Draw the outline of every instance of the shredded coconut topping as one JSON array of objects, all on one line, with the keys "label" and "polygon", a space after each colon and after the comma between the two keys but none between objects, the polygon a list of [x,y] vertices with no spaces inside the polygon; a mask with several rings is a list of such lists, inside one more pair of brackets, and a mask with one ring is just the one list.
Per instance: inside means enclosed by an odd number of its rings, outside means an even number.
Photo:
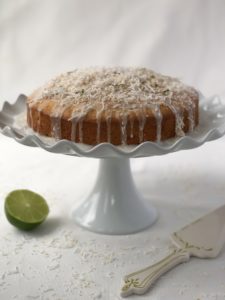
[{"label": "shredded coconut topping", "polygon": [[[139,107],[141,104],[136,102],[163,103],[172,100],[172,96],[174,93],[178,93],[183,96],[190,92],[193,89],[181,83],[178,79],[162,75],[146,68],[124,68],[120,67],[102,68],[92,68],[76,69],[76,70],[62,74],[45,85],[40,98],[49,98],[71,104],[78,102],[82,102],[91,101],[95,103],[104,101],[109,104],[117,103],[119,107],[125,104],[130,109]],[[135,106],[130,106],[131,104]]]},{"label": "shredded coconut topping", "polygon": [[[30,104],[35,103],[39,101],[44,102],[47,98],[56,102],[52,114],[53,118],[60,118],[67,107],[73,107],[71,118],[77,122],[87,115],[91,111],[95,111],[96,115],[97,121],[101,119],[103,114],[108,122],[108,131],[110,131],[110,120],[113,112],[118,113],[121,119],[121,132],[123,143],[126,143],[126,126],[129,112],[139,113],[140,133],[140,142],[143,138],[143,132],[146,116],[146,110],[150,109],[154,113],[157,120],[157,140],[160,140],[161,134],[161,117],[160,105],[164,105],[169,107],[176,117],[176,135],[183,135],[183,124],[182,107],[189,111],[190,129],[192,131],[194,126],[193,109],[193,103],[192,98],[196,96],[196,91],[192,88],[181,83],[178,79],[162,75],[146,68],[133,68],[117,67],[105,68],[94,67],[90,68],[78,69],[62,74],[49,82],[30,100]],[[59,130],[56,123],[53,130],[56,137]],[[98,131],[97,141],[99,139],[100,129]]]}]

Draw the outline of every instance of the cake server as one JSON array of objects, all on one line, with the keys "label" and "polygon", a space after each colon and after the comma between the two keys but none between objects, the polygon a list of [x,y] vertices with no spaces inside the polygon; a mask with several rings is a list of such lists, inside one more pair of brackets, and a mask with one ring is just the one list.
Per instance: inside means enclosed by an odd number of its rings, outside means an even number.
[{"label": "cake server", "polygon": [[225,205],[188,225],[171,235],[171,240],[174,246],[173,251],[166,257],[160,261],[148,267],[128,275],[124,277],[124,284],[121,290],[121,296],[126,297],[132,294],[144,294],[160,276],[180,263],[186,262],[193,256],[200,258],[216,258],[225,244]]}]

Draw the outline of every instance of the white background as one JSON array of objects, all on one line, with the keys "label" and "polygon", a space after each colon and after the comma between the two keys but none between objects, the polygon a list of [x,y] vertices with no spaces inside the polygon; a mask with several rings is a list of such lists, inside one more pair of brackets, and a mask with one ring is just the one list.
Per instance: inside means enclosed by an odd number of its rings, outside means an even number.
[{"label": "white background", "polygon": [[224,92],[225,64],[224,54],[225,46],[225,4],[223,0],[193,0],[187,1],[173,0],[137,1],[133,0],[113,1],[94,0],[90,1],[86,0],[79,1],[69,0],[35,0],[31,1],[21,0],[13,1],[1,0],[0,5],[0,93],[3,98],[15,96],[21,92],[28,92],[54,75],[80,66],[99,65],[139,65],[149,67],[161,72],[179,77],[186,82],[194,85],[207,94]]},{"label": "white background", "polygon": [[[147,199],[152,201],[160,211],[160,218],[155,226],[142,233],[126,237],[110,237],[89,233],[77,227],[68,217],[72,205],[93,184],[97,169],[97,160],[67,157],[46,153],[38,149],[26,148],[1,135],[0,140],[0,195],[1,199],[0,222],[0,300],[11,299],[86,299],[119,299],[119,291],[122,275],[153,262],[168,252],[169,233],[213,208],[223,204],[225,200],[225,161],[224,154],[225,142],[223,138],[191,151],[185,151],[161,157],[138,159],[132,161],[134,176],[138,186]],[[32,90],[56,74],[81,66],[98,65],[108,65],[145,66],[166,74],[175,76],[199,89],[207,96],[214,94],[225,96],[225,0],[193,0],[189,1],[173,0],[144,1],[124,0],[109,1],[97,0],[90,1],[56,0],[20,0],[14,1],[0,0],[0,107],[5,100],[13,102],[19,93],[29,94]],[[141,299],[185,299],[189,300],[225,299],[225,251],[218,259],[205,261],[194,259],[189,264],[181,266],[169,273],[156,284],[152,290]],[[34,233],[25,234],[15,230],[5,220],[3,209],[4,198],[8,192],[16,188],[29,188],[45,196],[49,203],[51,211],[48,221]]]}]

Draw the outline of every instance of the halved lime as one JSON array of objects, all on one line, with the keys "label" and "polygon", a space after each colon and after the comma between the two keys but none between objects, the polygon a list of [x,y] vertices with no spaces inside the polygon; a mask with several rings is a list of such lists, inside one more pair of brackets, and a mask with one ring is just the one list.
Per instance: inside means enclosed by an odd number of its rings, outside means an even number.
[{"label": "halved lime", "polygon": [[13,225],[20,229],[25,230],[31,230],[41,224],[46,218],[49,212],[49,208],[45,199],[40,195],[28,190],[15,190],[8,194],[5,200],[5,210],[6,216],[9,222]]}]

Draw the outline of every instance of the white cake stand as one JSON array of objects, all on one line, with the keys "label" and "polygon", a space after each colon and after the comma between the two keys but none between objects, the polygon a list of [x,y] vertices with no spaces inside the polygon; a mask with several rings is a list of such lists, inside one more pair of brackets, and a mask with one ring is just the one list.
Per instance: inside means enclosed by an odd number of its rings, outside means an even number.
[{"label": "white cake stand", "polygon": [[72,217],[77,224],[92,231],[107,234],[128,234],[138,232],[152,225],[157,220],[157,213],[154,207],[145,201],[142,196],[136,188],[132,177],[129,158],[145,157],[149,156],[162,155],[180,150],[191,149],[199,146],[208,141],[217,139],[225,134],[225,106],[220,100],[218,96],[214,96],[207,99],[201,96],[200,103],[200,123],[197,129],[192,133],[181,138],[171,139],[162,143],[145,142],[137,146],[115,146],[107,143],[103,143],[93,147],[64,140],[58,141],[35,134],[32,130],[27,128],[25,118],[26,108],[25,101],[26,97],[21,94],[13,105],[5,102],[0,113],[0,131],[5,135],[14,139],[21,144],[34,147],[39,147],[49,152],[58,153],[74,156],[81,156],[100,159],[100,164],[96,182],[94,186],[86,197],[82,199],[81,204],[72,209]]}]

